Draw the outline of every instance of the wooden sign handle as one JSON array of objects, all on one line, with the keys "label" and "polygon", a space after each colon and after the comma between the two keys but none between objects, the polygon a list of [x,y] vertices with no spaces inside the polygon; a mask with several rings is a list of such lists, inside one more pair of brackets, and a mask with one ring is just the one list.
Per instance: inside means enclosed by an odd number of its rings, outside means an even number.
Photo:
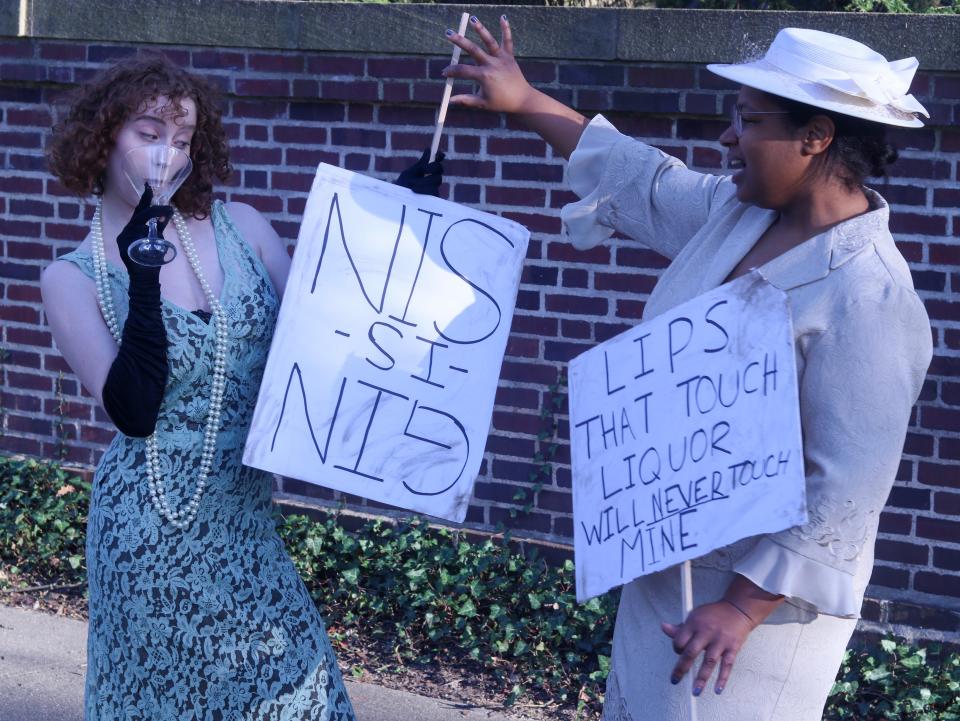
[{"label": "wooden sign handle", "polygon": [[[452,91],[454,79],[450,77],[446,81],[442,100],[439,111],[437,123],[433,137],[430,151],[429,162],[433,162],[436,157]],[[458,33],[463,36],[467,29],[467,25],[469,18],[469,13],[464,12],[461,17]],[[451,65],[458,63],[461,55],[461,48],[455,45],[451,57]]]}]

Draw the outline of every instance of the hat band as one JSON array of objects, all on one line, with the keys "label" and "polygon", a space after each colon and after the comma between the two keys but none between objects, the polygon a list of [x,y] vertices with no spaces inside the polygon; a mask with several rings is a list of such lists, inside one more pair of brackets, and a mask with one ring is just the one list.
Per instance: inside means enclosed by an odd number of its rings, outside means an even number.
[{"label": "hat band", "polygon": [[812,83],[823,85],[848,95],[863,98],[879,105],[889,106],[906,113],[920,113],[929,117],[925,109],[913,96],[906,93],[918,66],[917,60],[911,57],[889,63],[880,56],[875,59],[861,59],[845,57],[843,61],[851,67],[843,70],[820,62],[804,47],[787,47],[775,39],[763,59],[781,71]]}]

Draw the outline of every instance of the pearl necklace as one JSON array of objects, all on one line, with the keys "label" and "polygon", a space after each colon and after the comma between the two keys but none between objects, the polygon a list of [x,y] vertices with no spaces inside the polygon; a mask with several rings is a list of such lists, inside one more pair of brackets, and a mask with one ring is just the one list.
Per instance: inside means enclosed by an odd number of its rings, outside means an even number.
[{"label": "pearl necklace", "polygon": [[[173,220],[184,251],[212,311],[212,320],[215,326],[215,349],[212,385],[196,488],[189,501],[180,510],[172,510],[166,498],[166,489],[160,473],[160,461],[155,432],[146,439],[147,474],[149,491],[154,508],[176,528],[183,530],[194,520],[213,464],[221,419],[221,412],[225,389],[225,369],[227,350],[227,326],[226,315],[219,300],[212,291],[202,271],[197,253],[185,221],[178,210],[174,209]],[[121,333],[112,298],[107,283],[107,267],[104,249],[101,199],[98,203],[91,225],[94,270],[98,304],[104,319],[116,343],[121,344]]]}]

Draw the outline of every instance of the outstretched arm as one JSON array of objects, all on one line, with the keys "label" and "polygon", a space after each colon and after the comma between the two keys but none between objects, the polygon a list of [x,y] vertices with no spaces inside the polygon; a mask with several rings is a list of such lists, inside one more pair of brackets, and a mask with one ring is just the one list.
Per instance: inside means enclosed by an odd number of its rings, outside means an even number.
[{"label": "outstretched arm", "polygon": [[468,107],[513,114],[551,145],[556,152],[566,158],[570,158],[589,120],[578,112],[530,86],[514,58],[512,32],[506,16],[500,16],[501,42],[497,41],[476,17],[471,17],[470,24],[480,36],[483,47],[451,30],[446,31],[448,40],[462,48],[475,61],[475,65],[457,64],[444,69],[443,76],[475,81],[480,87],[477,93],[454,95],[449,102]]}]

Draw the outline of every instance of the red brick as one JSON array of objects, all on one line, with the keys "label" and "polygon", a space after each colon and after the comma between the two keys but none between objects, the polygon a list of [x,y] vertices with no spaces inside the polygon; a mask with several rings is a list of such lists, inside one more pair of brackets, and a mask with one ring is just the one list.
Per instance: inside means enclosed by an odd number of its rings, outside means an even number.
[{"label": "red brick", "polygon": [[546,156],[547,144],[542,140],[533,138],[491,137],[487,139],[487,152],[492,155],[504,155],[525,156],[541,158]]},{"label": "red brick", "polygon": [[918,516],[917,521],[917,527],[916,536],[941,541],[956,542],[960,537],[960,522],[948,520]]},{"label": "red brick", "polygon": [[557,64],[553,62],[542,62],[526,60],[521,60],[517,62],[529,83],[551,83],[555,82],[557,75]]},{"label": "red brick", "polygon": [[548,514],[518,512],[515,517],[511,517],[509,509],[493,507],[488,509],[490,523],[494,525],[501,523],[512,528],[543,533],[549,533],[551,528],[551,518]]},{"label": "red brick", "polygon": [[501,166],[501,175],[504,180],[518,180],[537,181],[545,183],[558,183],[562,181],[564,173],[564,166],[541,163],[519,163],[503,162]]},{"label": "red brick", "polygon": [[960,571],[960,550],[956,550],[942,547],[934,547],[933,552],[933,565],[938,568],[951,571]]},{"label": "red brick", "polygon": [[272,195],[240,194],[232,194],[231,201],[244,203],[253,207],[262,213],[282,213],[284,207],[282,198]]},{"label": "red brick", "polygon": [[272,188],[279,190],[289,190],[305,192],[309,191],[313,181],[313,174],[306,174],[274,171],[271,175],[272,183]]},{"label": "red brick", "polygon": [[348,121],[355,124],[369,124],[373,122],[374,110],[373,106],[368,104],[361,104],[354,102],[349,104],[347,114]]},{"label": "red brick", "polygon": [[494,162],[490,161],[471,160],[463,159],[449,159],[444,162],[445,175],[452,177],[462,177],[472,180],[494,177],[496,167]]},{"label": "red brick", "polygon": [[[944,515],[960,515],[960,493],[939,492],[934,495],[934,512]],[[960,535],[955,540],[960,541]]]},{"label": "red brick", "polygon": [[379,110],[378,120],[382,123],[390,125],[408,125],[431,126],[435,123],[436,117],[436,111],[432,108],[406,107],[401,106],[397,107],[392,107],[382,106]]},{"label": "red brick", "polygon": [[941,236],[946,234],[947,224],[947,216],[937,215],[927,215],[915,213],[893,212],[890,217],[890,229],[892,233]]},{"label": "red brick", "polygon": [[695,77],[695,69],[691,67],[675,68],[665,67],[659,66],[632,67],[628,69],[627,78],[627,84],[631,86],[661,88],[686,89],[694,87]]},{"label": "red brick", "polygon": [[42,445],[39,440],[23,438],[8,434],[4,434],[0,436],[0,449],[11,453],[20,454],[24,454],[37,457],[43,456]]},{"label": "red brick", "polygon": [[417,79],[426,77],[427,65],[425,59],[417,58],[394,58],[371,58],[367,60],[367,69],[368,75],[378,78],[402,78]]},{"label": "red brick", "polygon": [[927,572],[918,572],[915,577],[914,586],[916,590],[926,593],[936,594],[943,596],[947,595],[956,597],[960,597],[960,576],[956,576]]},{"label": "red brick", "polygon": [[481,149],[481,140],[478,136],[459,135],[453,136],[454,149],[457,153],[461,153],[469,155],[479,154]]},{"label": "red brick", "polygon": [[949,180],[951,167],[949,162],[941,160],[902,158],[889,167],[889,175],[893,177]]},{"label": "red brick", "polygon": [[384,148],[386,144],[386,134],[384,131],[355,128],[335,128],[331,130],[332,138],[333,145],[344,147],[348,146],[365,147]]},{"label": "red brick", "polygon": [[350,76],[359,77],[365,74],[364,67],[365,63],[362,58],[357,58],[318,55],[306,57],[307,72],[311,74],[320,74],[326,76]]},{"label": "red brick", "polygon": [[883,539],[878,539],[875,547],[876,559],[880,561],[889,561],[926,566],[930,555],[929,546]]},{"label": "red brick", "polygon": [[616,316],[622,318],[636,319],[638,320],[642,319],[643,311],[646,304],[642,301],[618,299],[616,302]]},{"label": "red brick", "polygon": [[21,263],[0,262],[0,278],[9,278],[19,280],[39,281],[40,276],[41,265],[29,265]]},{"label": "red brick", "polygon": [[549,385],[557,381],[558,371],[557,366],[541,363],[535,363],[505,360],[501,367],[501,380],[544,385]]},{"label": "red brick", "polygon": [[87,235],[89,231],[88,227],[84,225],[67,224],[47,222],[43,224],[46,237],[59,240],[82,241]]},{"label": "red brick", "polygon": [[[397,82],[382,82],[382,100],[386,103],[403,103],[408,102],[411,98],[411,87],[409,83]],[[435,88],[431,85],[429,91],[434,92]]]},{"label": "red brick", "polygon": [[0,308],[0,318],[8,322],[12,322],[39,325],[40,321],[40,312],[37,310],[28,306],[3,304]]},{"label": "red brick", "polygon": [[633,324],[623,323],[616,324],[608,323],[597,323],[595,327],[596,342],[603,342],[633,328]]},{"label": "red brick", "polygon": [[282,152],[280,148],[274,147],[239,146],[232,149],[231,154],[231,159],[235,164],[258,165],[279,165],[282,161]]},{"label": "red brick", "polygon": [[515,485],[500,483],[490,483],[482,481],[477,481],[474,485],[474,497],[479,500],[503,503],[517,503],[514,499],[520,487]]},{"label": "red brick", "polygon": [[[274,141],[283,143],[298,144],[319,144],[326,141],[326,129],[309,126],[299,126],[275,125],[272,129]],[[337,107],[342,111],[342,105]]]},{"label": "red brick", "polygon": [[925,301],[926,309],[931,319],[936,320],[941,320],[960,321],[960,301],[956,302],[929,299]]},{"label": "red brick", "polygon": [[[561,329],[561,335],[564,339],[583,340],[590,340],[593,336],[593,325],[586,321],[563,318],[560,323]],[[578,344],[575,348],[581,348]]]},{"label": "red brick", "polygon": [[[26,373],[14,372],[7,368],[7,382],[10,387],[28,390],[51,392],[53,389],[52,379],[50,377]],[[8,335],[15,329],[8,328]]]},{"label": "red brick", "polygon": [[531,207],[542,207],[546,200],[546,191],[538,188],[505,187],[497,185],[489,185],[486,190],[486,202],[495,205],[511,205]]},{"label": "red brick", "polygon": [[624,292],[649,294],[657,283],[658,277],[648,275],[617,273],[596,273],[594,277],[594,287],[598,290],[610,290]]},{"label": "red brick", "polygon": [[35,303],[40,303],[42,299],[39,287],[34,285],[10,284],[6,286],[6,296],[8,300],[15,301]]},{"label": "red brick", "polygon": [[350,82],[326,81],[321,82],[320,97],[325,100],[368,101],[376,101],[379,97],[379,87],[376,81],[355,81]]},{"label": "red brick", "polygon": [[7,132],[0,132],[0,146],[24,148],[34,148],[38,149],[42,147],[42,134],[35,132],[9,131]]},{"label": "red brick", "polygon": [[[947,244],[929,243],[930,262],[934,264],[943,265],[960,265],[960,249],[955,245]],[[919,262],[920,258],[907,258],[915,262]]]},{"label": "red brick", "polygon": [[588,250],[578,250],[569,243],[565,242],[553,242],[548,245],[547,254],[548,260],[579,263],[588,263],[606,265],[610,263],[610,248],[603,245],[596,246]]},{"label": "red brick", "polygon": [[46,60],[72,61],[74,62],[83,61],[86,57],[86,45],[80,44],[53,43],[47,42],[41,42],[39,45],[40,58]]},{"label": "red brick", "polygon": [[52,121],[51,115],[49,110],[44,108],[11,108],[7,110],[6,121],[8,125],[25,126],[49,126]]},{"label": "red brick", "polygon": [[551,361],[567,363],[572,359],[592,347],[592,344],[586,343],[577,343],[554,341],[546,341],[544,348],[544,358]]},{"label": "red brick", "polygon": [[240,96],[271,97],[287,97],[290,93],[290,83],[288,80],[275,78],[267,79],[240,78],[235,80],[235,93]]},{"label": "red brick", "polygon": [[304,69],[304,57],[298,54],[292,55],[268,54],[256,54],[252,53],[247,56],[247,60],[250,69],[255,71],[287,74],[294,73],[301,73]]},{"label": "red brick", "polygon": [[554,235],[558,235],[561,231],[561,220],[559,217],[540,214],[522,213],[511,211],[503,211],[502,216],[519,223],[524,226],[533,233],[538,233]]},{"label": "red brick", "polygon": [[509,457],[532,458],[536,452],[536,445],[535,441],[529,438],[521,438],[508,436],[504,436],[497,434],[491,434],[487,442],[486,451],[498,457]]},{"label": "red brick", "polygon": [[[612,98],[613,105],[619,112],[664,113],[678,113],[680,109],[680,97],[678,93],[659,91],[629,90],[613,91]],[[719,132],[714,135],[698,136],[698,139],[706,139],[719,136]]]},{"label": "red brick", "polygon": [[608,311],[608,300],[601,297],[546,294],[546,311],[564,313],[576,315],[606,315]]},{"label": "red brick", "polygon": [[564,268],[562,275],[562,287],[568,288],[586,289],[589,285],[589,275],[586,270],[578,268]]},{"label": "red brick", "polygon": [[[234,117],[241,117],[245,119],[264,119],[283,118],[287,113],[288,106],[286,102],[274,102],[263,100],[256,101],[233,101],[231,105]],[[322,117],[301,117],[295,114],[294,106],[309,105],[305,103],[289,103],[289,118],[296,120],[330,120],[330,118]],[[312,107],[317,104],[308,104]]]},{"label": "red brick", "polygon": [[246,66],[246,57],[244,53],[236,52],[227,52],[221,49],[215,50],[193,50],[191,54],[191,61],[192,67],[199,69],[222,70],[244,70]]},{"label": "red brick", "polygon": [[304,98],[317,99],[321,98],[320,83],[312,79],[300,79],[296,78],[292,80],[291,91],[291,97],[296,98]]},{"label": "red brick", "polygon": [[557,317],[545,316],[535,316],[515,314],[512,321],[511,332],[516,333],[526,333],[543,337],[555,337],[558,333],[559,320]]},{"label": "red brick", "polygon": [[0,235],[9,236],[31,238],[36,238],[41,236],[41,224],[37,222],[17,220],[12,220],[0,218]]},{"label": "red brick", "polygon": [[901,569],[896,569],[880,565],[874,567],[870,582],[872,584],[893,588],[905,590],[909,588],[910,573]]},{"label": "red brick", "polygon": [[559,83],[568,85],[601,86],[624,86],[624,66],[617,64],[587,65],[572,63],[564,63],[559,66]]}]

